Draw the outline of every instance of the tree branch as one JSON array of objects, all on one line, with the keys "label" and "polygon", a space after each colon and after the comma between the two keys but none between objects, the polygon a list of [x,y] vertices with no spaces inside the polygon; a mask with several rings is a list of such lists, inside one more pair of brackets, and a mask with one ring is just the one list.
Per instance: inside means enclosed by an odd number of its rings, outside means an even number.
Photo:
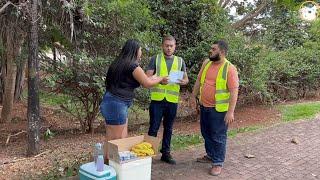
[{"label": "tree branch", "polygon": [[12,1],[8,1],[5,5],[1,7],[0,11],[0,15],[5,9],[6,7],[7,9],[7,6],[11,5],[9,4],[15,5],[10,2]]},{"label": "tree branch", "polygon": [[39,157],[52,151],[53,150],[47,150],[39,154],[34,156],[35,157],[27,158],[14,159],[10,161],[6,161],[1,164],[0,165],[9,164],[18,162],[28,160],[32,160]]},{"label": "tree branch", "polygon": [[9,142],[11,137],[18,136],[20,134],[25,133],[27,132],[23,130],[23,131],[17,133],[12,135],[10,134],[8,135],[5,145],[8,145]]},{"label": "tree branch", "polygon": [[224,8],[229,4],[231,0],[225,0],[223,4],[222,3],[221,7]]},{"label": "tree branch", "polygon": [[238,29],[244,26],[247,22],[251,20],[257,16],[266,8],[268,4],[268,0],[263,0],[263,1],[260,6],[259,6],[251,12],[246,15],[245,17],[238,21],[233,24],[232,25],[233,28]]},{"label": "tree branch", "polygon": [[67,10],[69,15],[70,25],[70,32],[71,30],[70,34],[71,32],[70,37],[70,41],[72,42],[74,34],[74,22],[73,20],[74,16],[72,10],[73,7],[74,9],[74,2],[71,0],[72,1],[60,0],[63,2],[63,6],[66,7]]}]

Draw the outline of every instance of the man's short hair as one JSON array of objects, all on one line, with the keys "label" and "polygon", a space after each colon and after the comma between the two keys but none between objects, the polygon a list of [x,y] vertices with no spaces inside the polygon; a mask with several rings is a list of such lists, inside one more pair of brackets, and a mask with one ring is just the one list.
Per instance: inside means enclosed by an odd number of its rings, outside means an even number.
[{"label": "man's short hair", "polygon": [[171,41],[175,41],[176,42],[175,38],[173,36],[169,35],[165,35],[162,40],[162,44],[167,40]]},{"label": "man's short hair", "polygon": [[217,44],[220,50],[223,50],[225,54],[226,55],[228,51],[228,46],[227,42],[226,42],[223,40],[218,40],[216,41],[212,44]]}]

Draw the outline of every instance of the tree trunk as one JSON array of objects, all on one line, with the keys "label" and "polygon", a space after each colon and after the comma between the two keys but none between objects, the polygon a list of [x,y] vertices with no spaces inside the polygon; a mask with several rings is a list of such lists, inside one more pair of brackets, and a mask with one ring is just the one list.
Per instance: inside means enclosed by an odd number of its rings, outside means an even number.
[{"label": "tree trunk", "polygon": [[[1,73],[0,78],[1,78],[0,82],[1,80],[0,85],[0,93],[1,93],[0,95],[1,105],[3,101],[4,85],[5,81],[6,62],[5,53],[4,55],[5,51],[4,51],[3,55],[2,53],[1,62],[1,71],[0,75]],[[0,122],[2,121],[0,118]]]},{"label": "tree trunk", "polygon": [[20,63],[17,68],[16,81],[15,87],[14,100],[16,102],[20,100],[21,99],[21,95],[23,91],[23,88],[25,80],[26,61],[23,59]]},{"label": "tree trunk", "polygon": [[16,79],[16,74],[17,68],[15,62],[15,42],[14,35],[12,31],[13,27],[13,24],[9,22],[10,23],[6,29],[6,48],[5,52],[6,60],[6,64],[3,64],[3,69],[2,73],[4,73],[4,80],[5,78],[4,86],[3,103],[2,101],[3,107],[1,114],[1,122],[10,122],[11,120],[12,111],[14,96],[15,83]]},{"label": "tree trunk", "polygon": [[[4,87],[3,76],[4,72],[3,74],[3,69],[5,62],[4,46],[4,42],[5,40],[0,34],[0,102],[2,105],[2,98]],[[0,120],[1,122],[1,118]]]},{"label": "tree trunk", "polygon": [[34,155],[39,153],[40,147],[40,139],[39,134],[40,120],[39,93],[39,75],[38,48],[38,0],[31,0],[31,8],[30,15],[31,13],[30,25],[28,45],[29,45],[28,69],[28,108],[27,112],[28,120],[28,140],[27,155],[29,156]]}]

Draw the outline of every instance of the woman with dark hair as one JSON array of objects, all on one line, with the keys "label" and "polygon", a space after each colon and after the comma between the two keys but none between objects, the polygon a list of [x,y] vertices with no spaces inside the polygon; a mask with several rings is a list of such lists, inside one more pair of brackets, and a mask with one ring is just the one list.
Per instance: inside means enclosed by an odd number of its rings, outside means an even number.
[{"label": "woman with dark hair", "polygon": [[115,139],[119,139],[127,137],[127,125],[128,109],[131,105],[134,97],[134,89],[141,85],[146,88],[149,88],[157,84],[163,80],[163,78],[155,76],[151,77],[148,77],[138,63],[141,58],[142,53],[141,48],[139,44],[136,40],[127,40],[125,44],[122,48],[121,52],[117,58],[113,61],[108,70],[106,78],[106,91],[103,98],[100,108],[102,114],[105,119],[106,127],[106,139],[107,141]]}]

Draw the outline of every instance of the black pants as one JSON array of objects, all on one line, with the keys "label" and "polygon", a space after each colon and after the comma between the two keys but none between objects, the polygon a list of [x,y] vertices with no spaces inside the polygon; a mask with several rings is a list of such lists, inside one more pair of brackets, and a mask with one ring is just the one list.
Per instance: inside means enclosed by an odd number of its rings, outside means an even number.
[{"label": "black pants", "polygon": [[161,123],[162,117],[163,119],[163,126],[164,130],[163,132],[162,147],[160,151],[162,153],[170,153],[170,147],[173,128],[174,119],[175,119],[177,111],[177,103],[172,103],[165,100],[161,100],[163,101],[151,101],[149,109],[150,121],[150,125],[148,133],[148,135],[156,137]]}]

